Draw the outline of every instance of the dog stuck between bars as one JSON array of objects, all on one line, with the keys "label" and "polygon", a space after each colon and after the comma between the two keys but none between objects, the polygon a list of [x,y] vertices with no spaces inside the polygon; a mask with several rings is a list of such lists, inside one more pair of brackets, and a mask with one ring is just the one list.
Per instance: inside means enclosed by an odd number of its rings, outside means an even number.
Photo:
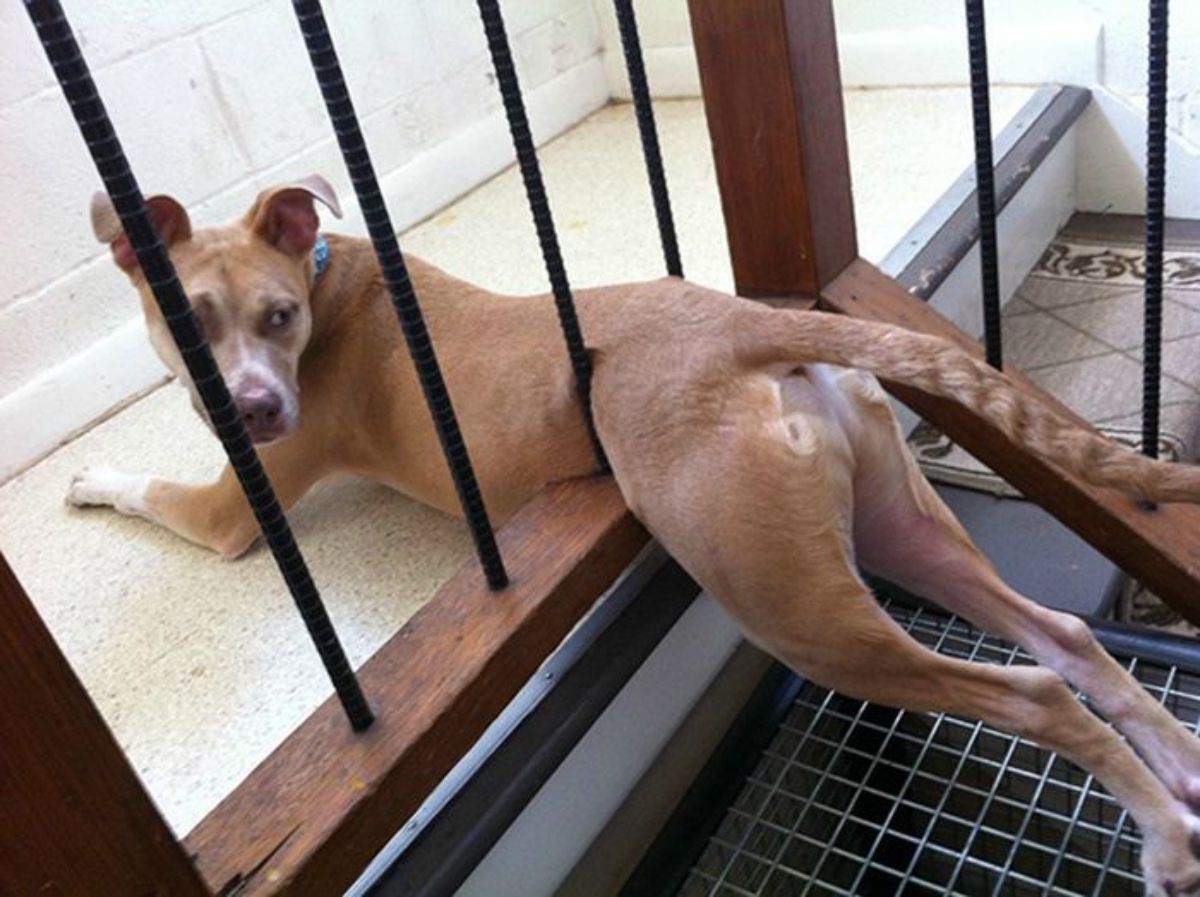
[{"label": "dog stuck between bars", "polygon": [[[1032,738],[1091,771],[1129,811],[1144,833],[1143,867],[1152,891],[1181,894],[1200,886],[1200,744],[1097,645],[1084,622],[1028,602],[1003,583],[920,473],[909,453],[876,376],[954,400],[993,421],[1006,435],[1084,480],[1156,501],[1200,501],[1200,469],[1148,459],[1077,427],[1014,390],[1005,376],[944,341],[884,324],[762,306],[669,277],[655,282],[580,290],[575,300],[594,369],[593,406],[597,429],[629,507],[694,577],[738,619],[749,638],[813,681],[858,698],[916,710],[950,710]],[[342,470],[377,479],[426,504],[454,513],[459,506],[408,357],[396,352],[398,330],[369,241],[319,232],[315,204],[338,208],[331,186],[317,176],[264,191],[242,219],[224,227],[194,228],[181,204],[163,195],[148,202],[243,415],[254,416],[263,393],[281,410],[268,429],[249,424],[282,502],[291,506],[321,478]],[[408,265],[453,394],[489,509],[502,521],[549,481],[592,473],[597,464],[560,340],[552,296],[498,297],[409,256]],[[231,558],[248,549],[258,530],[231,473],[207,485],[183,485],[144,475],[84,472],[70,486],[69,500],[144,516]],[[858,563],[1025,648],[1042,665],[1007,669],[939,656],[916,644],[883,613],[857,571]],[[92,209],[96,232],[145,299],[148,287],[100,195]],[[182,382],[189,382],[154,302],[143,302],[153,343]],[[1086,693],[1111,727],[1083,707],[1067,685]]]},{"label": "dog stuck between bars", "polygon": [[[1149,893],[1179,895],[1200,890],[1200,743],[1099,646],[1084,622],[1033,604],[1003,583],[917,469],[876,377],[958,402],[988,420],[1013,441],[1086,482],[1152,501],[1200,501],[1200,470],[1143,457],[1083,429],[1015,389],[1006,377],[947,342],[886,324],[767,307],[675,279],[581,290],[574,298],[588,363],[572,367],[561,347],[555,296],[499,297],[410,257],[406,268],[393,239],[370,241],[320,232],[317,202],[337,215],[339,202],[327,181],[316,175],[263,191],[241,220],[222,227],[194,227],[181,203],[167,196],[151,197],[147,207],[187,296],[226,382],[240,428],[254,441],[282,506],[291,507],[319,480],[342,471],[379,480],[426,504],[454,514],[466,505],[460,477],[451,475],[443,419],[430,420],[420,398],[430,396],[420,363],[397,351],[408,311],[388,299],[411,274],[473,457],[478,486],[494,518],[503,521],[549,481],[594,473],[597,465],[589,417],[629,507],[702,586],[738,619],[746,636],[812,681],[852,697],[918,711],[950,711],[1035,740],[1088,770],[1125,806],[1143,833],[1142,865]],[[94,469],[74,478],[67,499],[75,505],[105,505],[149,519],[230,558],[245,552],[259,534],[256,519],[231,468],[212,484],[186,485],[143,474]],[[879,606],[858,571],[860,564],[1025,649],[1040,666],[1001,667],[938,655],[911,638]],[[208,417],[211,404],[168,332],[172,325],[154,299],[144,256],[116,222],[141,215],[140,198],[119,214],[100,193],[91,206],[94,230],[141,295],[152,344]],[[316,2],[295,1],[332,116],[354,118]],[[590,408],[580,405],[580,370],[591,370]],[[1107,724],[1074,698],[1072,687],[1086,695]],[[366,159],[365,147],[343,147],[348,159]],[[49,53],[58,23],[46,19]],[[78,74],[66,57],[64,87]],[[356,174],[361,202],[372,186]]]}]

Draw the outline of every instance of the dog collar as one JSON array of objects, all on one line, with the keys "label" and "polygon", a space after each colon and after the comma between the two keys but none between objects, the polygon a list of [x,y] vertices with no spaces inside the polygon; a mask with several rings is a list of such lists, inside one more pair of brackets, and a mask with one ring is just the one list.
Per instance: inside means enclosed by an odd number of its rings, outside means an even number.
[{"label": "dog collar", "polygon": [[328,266],[330,258],[330,252],[326,238],[322,235],[318,235],[314,244],[312,252],[316,276],[320,276]]}]

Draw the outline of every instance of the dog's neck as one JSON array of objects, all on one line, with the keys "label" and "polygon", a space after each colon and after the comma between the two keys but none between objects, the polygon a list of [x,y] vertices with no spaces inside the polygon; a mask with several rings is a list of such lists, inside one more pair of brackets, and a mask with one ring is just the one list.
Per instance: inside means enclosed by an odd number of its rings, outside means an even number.
[{"label": "dog's neck", "polygon": [[[312,251],[314,270],[310,299],[314,321],[314,339],[331,327],[336,327],[349,306],[359,302],[374,303],[382,297],[387,301],[387,289],[371,242],[364,238],[331,233],[320,235]],[[478,313],[481,301],[491,298],[493,294],[452,276],[420,258],[405,255],[404,259],[423,312],[428,316],[464,304],[469,304]]]}]

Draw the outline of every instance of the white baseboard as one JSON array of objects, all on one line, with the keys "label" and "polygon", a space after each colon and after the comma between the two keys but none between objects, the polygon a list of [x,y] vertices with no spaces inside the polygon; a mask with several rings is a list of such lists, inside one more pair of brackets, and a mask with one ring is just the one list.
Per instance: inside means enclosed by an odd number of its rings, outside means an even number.
[{"label": "white baseboard", "polygon": [[0,399],[0,431],[6,435],[0,443],[0,483],[20,472],[93,425],[130,400],[167,381],[168,373],[149,345],[142,320],[136,319],[123,325],[85,350]]},{"label": "white baseboard", "polygon": [[[842,33],[837,40],[843,88],[958,86],[968,84],[966,36],[962,22],[952,22],[946,27]],[[993,84],[1036,84],[1061,83],[1087,86],[1097,82],[1102,30],[1099,21],[1075,19],[1043,22],[1034,33],[1025,25],[989,23],[989,74]],[[701,94],[698,67],[692,45],[644,48],[643,54],[652,95],[663,98],[697,97]],[[624,100],[631,98],[621,47],[613,47],[604,51],[604,64],[612,97]]]},{"label": "white baseboard", "polygon": [[[0,443],[0,482],[10,478],[104,418],[131,399],[164,382],[167,375],[148,342],[140,315],[117,328],[84,350],[0,398],[0,431],[6,435]],[[503,111],[498,111],[430,149],[399,169],[381,177],[381,185],[396,227],[401,231],[428,217],[513,163],[514,155]],[[609,90],[599,54],[524,95],[535,139],[540,144],[560,134],[609,101]],[[355,202],[345,202],[349,214],[339,229],[365,234]]]},{"label": "white baseboard", "polygon": [[[948,86],[969,84],[965,25],[960,19],[942,27],[851,33],[839,37],[839,56],[844,87]],[[1041,22],[1037,29],[1029,29],[1028,23],[1008,24],[1002,21],[988,21],[989,77],[993,84],[1035,84],[1060,83],[1086,86],[1097,82],[1102,30],[1099,21],[1074,18]]]},{"label": "white baseboard", "polygon": [[[1094,88],[1091,103],[1079,121],[1078,207],[1081,211],[1140,214],[1145,211],[1145,170],[1146,112],[1104,88]],[[1200,218],[1200,150],[1175,132],[1168,130],[1167,163],[1166,216],[1182,218]]]},{"label": "white baseboard", "polygon": [[[643,55],[652,96],[656,98],[693,98],[701,96],[698,64],[693,46],[681,46],[644,48]],[[619,47],[605,49],[603,53],[605,70],[611,95],[619,100],[631,100],[631,93],[623,53]]]}]

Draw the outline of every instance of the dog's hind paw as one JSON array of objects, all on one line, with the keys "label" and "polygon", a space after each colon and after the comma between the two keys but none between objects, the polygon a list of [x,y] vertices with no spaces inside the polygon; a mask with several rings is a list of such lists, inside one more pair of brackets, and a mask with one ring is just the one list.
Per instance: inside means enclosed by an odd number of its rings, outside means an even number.
[{"label": "dog's hind paw", "polygon": [[146,511],[145,498],[150,477],[142,474],[130,474],[105,467],[88,467],[72,476],[65,498],[66,504],[77,507],[98,506],[110,506],[125,514],[144,515]]},{"label": "dog's hind paw", "polygon": [[1200,894],[1200,819],[1185,811],[1177,817],[1165,832],[1144,831],[1144,837],[1141,861],[1147,895],[1158,897],[1181,897]]}]

